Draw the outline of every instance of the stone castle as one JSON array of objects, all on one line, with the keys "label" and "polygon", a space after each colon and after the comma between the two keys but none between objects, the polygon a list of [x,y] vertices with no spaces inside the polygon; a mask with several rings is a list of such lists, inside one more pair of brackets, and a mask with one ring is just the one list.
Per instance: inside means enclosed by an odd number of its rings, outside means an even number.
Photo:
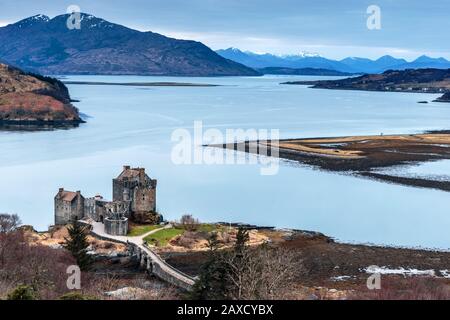
[{"label": "stone castle", "polygon": [[156,190],[157,180],[151,179],[146,173],[144,168],[133,168],[124,165],[122,173],[117,178],[113,179],[113,201],[108,201],[99,195],[89,198],[85,198],[80,191],[73,192],[60,188],[54,199],[55,213],[55,225],[61,225],[69,223],[73,220],[90,219],[104,224],[106,233],[114,235],[126,235],[128,231],[128,220],[138,223],[153,224],[161,222],[162,218],[156,211]]}]

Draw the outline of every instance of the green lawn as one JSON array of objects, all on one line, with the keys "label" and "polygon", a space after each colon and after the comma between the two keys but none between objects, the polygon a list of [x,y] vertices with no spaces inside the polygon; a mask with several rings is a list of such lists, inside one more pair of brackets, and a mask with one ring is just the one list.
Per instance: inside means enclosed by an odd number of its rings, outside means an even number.
[{"label": "green lawn", "polygon": [[209,233],[215,231],[217,232],[222,230],[222,227],[214,224],[208,224],[204,223],[206,224],[202,224],[199,226],[197,231],[200,232],[205,232]]},{"label": "green lawn", "polygon": [[176,228],[167,228],[169,229],[164,229],[150,235],[144,238],[144,242],[145,241],[152,245],[157,245],[161,247],[167,245],[170,240],[178,235],[184,234],[185,230]]},{"label": "green lawn", "polygon": [[128,232],[128,236],[139,236],[151,231],[163,227],[159,225],[143,225],[141,226],[132,226],[130,231]]}]

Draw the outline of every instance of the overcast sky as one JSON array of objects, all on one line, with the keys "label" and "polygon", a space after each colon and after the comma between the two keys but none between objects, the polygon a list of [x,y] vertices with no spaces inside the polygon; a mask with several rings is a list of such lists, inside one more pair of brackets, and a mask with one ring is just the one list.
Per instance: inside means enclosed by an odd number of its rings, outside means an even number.
[{"label": "overcast sky", "polygon": [[[158,32],[171,37],[198,40],[215,49],[232,47],[259,52],[267,52],[279,54],[293,54],[303,51],[318,53],[328,58],[341,58],[349,56],[358,56],[376,58],[386,54],[411,59],[423,54],[450,59],[450,0],[444,0],[296,0],[94,0],[14,0],[0,0],[0,26],[37,14],[45,14],[51,17],[65,13],[68,5],[78,5],[82,11],[135,29]],[[381,30],[369,30],[366,23],[368,18],[367,9],[371,5],[378,5],[381,10]]]}]

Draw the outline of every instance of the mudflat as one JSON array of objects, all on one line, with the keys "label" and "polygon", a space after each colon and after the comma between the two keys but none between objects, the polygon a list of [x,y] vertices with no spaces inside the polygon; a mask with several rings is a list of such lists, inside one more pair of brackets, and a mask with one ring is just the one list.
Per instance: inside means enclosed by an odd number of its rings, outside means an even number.
[{"label": "mudflat", "polygon": [[[268,141],[248,142],[221,145],[221,147],[260,154],[262,149],[267,151],[267,147],[278,148],[278,158],[292,160],[324,170],[330,171],[343,172],[393,183],[419,187],[432,188],[450,191],[450,181],[433,179],[424,177],[408,177],[391,175],[378,172],[376,169],[405,165],[411,165],[440,160],[450,159],[450,133],[446,131],[417,134],[354,136],[296,139],[281,140],[277,146]],[[253,147],[256,142],[258,148]],[[249,147],[251,142],[253,148]]]}]

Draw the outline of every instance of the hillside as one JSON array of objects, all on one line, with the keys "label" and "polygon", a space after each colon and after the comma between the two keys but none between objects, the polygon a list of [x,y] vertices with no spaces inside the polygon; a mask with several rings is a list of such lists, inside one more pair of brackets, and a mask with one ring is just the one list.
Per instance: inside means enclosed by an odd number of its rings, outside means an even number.
[{"label": "hillside", "polygon": [[416,92],[437,93],[445,93],[441,101],[445,102],[445,97],[448,97],[448,92],[450,92],[450,69],[408,69],[403,71],[398,71],[390,70],[380,74],[372,74],[338,80],[308,81],[301,81],[287,82],[283,84],[311,85],[315,88],[330,89],[355,90],[376,91]]},{"label": "hillside", "polygon": [[0,124],[10,124],[65,123],[78,123],[82,122],[79,116],[77,109],[71,105],[68,91],[64,84],[57,80],[52,78],[26,73],[18,69],[0,63]]},{"label": "hillside", "polygon": [[153,32],[141,32],[86,14],[81,14],[81,29],[68,30],[66,22],[70,15],[61,15],[52,19],[43,15],[39,15],[25,19],[13,24],[0,28],[0,59],[10,64],[25,70],[43,74],[96,74],[119,75],[150,75],[173,76],[252,76],[259,75],[256,71],[240,64],[223,58],[201,43],[192,41],[172,39]]}]

